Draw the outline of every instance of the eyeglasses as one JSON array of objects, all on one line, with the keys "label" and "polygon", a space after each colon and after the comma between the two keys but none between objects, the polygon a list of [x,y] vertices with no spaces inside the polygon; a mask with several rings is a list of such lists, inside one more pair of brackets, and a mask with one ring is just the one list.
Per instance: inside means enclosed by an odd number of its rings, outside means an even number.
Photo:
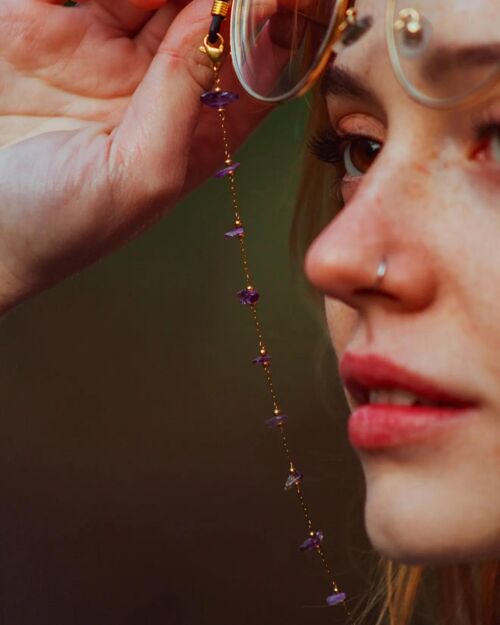
[{"label": "eyeglasses", "polygon": [[[408,94],[421,103],[434,108],[454,108],[468,102],[498,84],[500,77],[500,9],[493,7],[493,0],[478,0],[474,2],[427,0],[394,0],[366,2],[353,0],[233,0],[231,19],[231,52],[236,73],[245,90],[256,99],[271,103],[277,103],[305,94],[331,61],[341,63],[346,50],[360,40],[366,39],[366,54],[373,54],[373,49],[368,43],[379,31],[386,42],[390,61],[397,79]],[[359,14],[365,4],[374,14]]]}]

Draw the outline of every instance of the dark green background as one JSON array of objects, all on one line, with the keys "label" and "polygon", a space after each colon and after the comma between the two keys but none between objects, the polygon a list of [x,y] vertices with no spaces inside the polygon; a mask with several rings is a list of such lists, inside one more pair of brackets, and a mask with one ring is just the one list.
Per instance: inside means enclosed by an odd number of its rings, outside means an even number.
[{"label": "dark green background", "polygon": [[[287,469],[276,434],[262,427],[269,414],[269,399],[261,371],[249,362],[257,351],[249,311],[237,302],[234,293],[243,286],[237,243],[221,236],[232,225],[226,184],[212,180],[177,207],[159,226],[104,261],[12,311],[0,324],[1,371],[0,500],[0,616],[2,625],[162,625],[310,625],[346,622],[343,608],[319,609],[329,589],[316,554],[299,554],[297,547],[305,537],[305,526],[294,494],[282,492]],[[317,526],[326,532],[325,545],[339,585],[354,598],[366,591],[367,546],[362,521],[363,483],[358,463],[346,440],[346,411],[339,389],[334,363],[316,312],[288,262],[288,235],[300,165],[306,104],[302,101],[276,111],[241,152],[240,184],[250,260],[256,284],[261,292],[260,312],[273,359],[276,388],[290,418],[289,439],[306,477],[305,490]]]}]

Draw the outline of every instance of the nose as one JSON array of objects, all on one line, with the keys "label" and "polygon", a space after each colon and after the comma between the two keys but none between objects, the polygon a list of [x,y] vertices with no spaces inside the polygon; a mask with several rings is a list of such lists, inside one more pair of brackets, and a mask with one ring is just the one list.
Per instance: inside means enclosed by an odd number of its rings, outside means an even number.
[{"label": "nose", "polygon": [[437,290],[437,275],[431,246],[425,236],[426,226],[423,211],[418,211],[416,204],[424,204],[428,181],[412,179],[411,184],[401,179],[401,167],[397,167],[398,176],[381,166],[378,174],[368,174],[348,203],[311,244],[305,259],[305,272],[312,285],[323,294],[342,301],[360,312],[375,304],[407,311],[414,311],[427,307],[434,300]]}]

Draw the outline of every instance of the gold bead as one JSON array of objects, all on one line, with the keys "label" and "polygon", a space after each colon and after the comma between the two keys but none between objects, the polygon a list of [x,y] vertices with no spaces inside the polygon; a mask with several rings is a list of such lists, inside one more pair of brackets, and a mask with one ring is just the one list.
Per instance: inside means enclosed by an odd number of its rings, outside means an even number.
[{"label": "gold bead", "polygon": [[279,408],[275,408],[274,411],[273,411],[276,416],[280,415],[280,411]]},{"label": "gold bead", "polygon": [[421,26],[417,22],[411,21],[407,24],[407,30],[409,34],[414,35],[419,34],[421,30]]},{"label": "gold bead", "polygon": [[242,226],[242,223],[240,219],[236,219],[234,223],[236,224],[234,225],[238,227]]},{"label": "gold bead", "polygon": [[231,158],[227,158],[225,161],[226,166],[227,165],[231,165],[232,164],[232,160]]},{"label": "gold bead", "polygon": [[265,347],[262,347],[260,350],[261,355],[265,355],[266,354],[266,350]]}]

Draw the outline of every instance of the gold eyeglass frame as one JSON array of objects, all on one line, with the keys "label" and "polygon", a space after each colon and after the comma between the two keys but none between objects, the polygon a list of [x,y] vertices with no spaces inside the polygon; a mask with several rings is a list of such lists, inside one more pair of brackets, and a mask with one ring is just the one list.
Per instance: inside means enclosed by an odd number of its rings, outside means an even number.
[{"label": "gold eyeglass frame", "polygon": [[[233,63],[235,72],[239,81],[247,92],[256,99],[268,103],[280,103],[304,95],[321,75],[335,53],[335,47],[341,39],[345,31],[355,18],[355,8],[356,0],[337,0],[335,7],[335,13],[329,27],[330,30],[310,69],[301,81],[292,89],[280,96],[272,97],[265,97],[251,89],[242,75],[238,63]],[[236,38],[239,31],[238,14],[234,9],[234,2],[238,0],[233,0],[233,5],[231,13],[230,34],[230,40],[233,59],[234,51],[242,48]]]},{"label": "gold eyeglass frame", "polygon": [[[480,100],[500,79],[500,64],[486,80],[468,93],[447,98],[438,98],[427,95],[419,90],[408,78],[403,69],[395,38],[396,31],[402,27],[414,28],[416,20],[420,18],[417,11],[410,8],[404,9],[396,16],[396,0],[387,0],[385,18],[385,35],[389,57],[396,79],[412,100],[433,109],[451,110],[468,106]],[[303,95],[308,92],[336,53],[335,49],[341,40],[347,28],[356,22],[356,0],[337,0],[335,7],[335,13],[329,27],[329,31],[318,53],[317,57],[304,77],[298,84],[283,95],[271,97],[263,96],[252,89],[247,83],[242,74],[239,63],[233,63],[234,69],[238,79],[246,91],[255,99],[272,104],[280,103]],[[235,50],[242,49],[236,35],[240,32],[239,25],[239,13],[234,10],[234,3],[240,0],[234,0],[231,14],[230,35],[232,55],[234,59]]]},{"label": "gold eyeglass frame", "polygon": [[403,25],[408,18],[408,24],[416,26],[416,21],[420,25],[420,15],[413,9],[404,9],[396,15],[396,0],[387,0],[385,20],[385,35],[389,57],[396,78],[407,94],[416,102],[429,108],[441,110],[453,110],[470,106],[481,100],[495,85],[500,79],[500,63],[488,78],[467,93],[446,98],[440,98],[427,95],[417,88],[407,77],[402,67],[400,55],[398,51],[395,35],[399,25]]}]

